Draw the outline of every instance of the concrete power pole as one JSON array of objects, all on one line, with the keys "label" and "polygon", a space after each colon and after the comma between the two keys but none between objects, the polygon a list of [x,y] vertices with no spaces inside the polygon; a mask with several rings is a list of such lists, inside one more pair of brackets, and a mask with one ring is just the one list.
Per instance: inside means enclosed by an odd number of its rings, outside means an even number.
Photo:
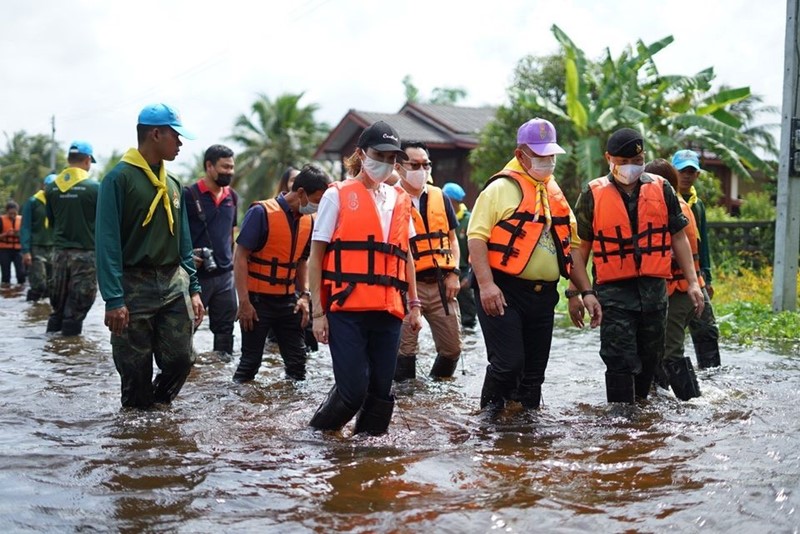
[{"label": "concrete power pole", "polygon": [[51,117],[51,142],[50,165],[51,173],[56,173],[56,156],[55,125],[55,117],[53,114]]},{"label": "concrete power pole", "polygon": [[800,253],[800,110],[798,106],[800,86],[799,82],[800,38],[798,20],[800,0],[787,0],[787,11],[781,141],[778,177],[777,212],[775,243],[772,311],[795,311],[797,307],[797,287],[798,257]]}]

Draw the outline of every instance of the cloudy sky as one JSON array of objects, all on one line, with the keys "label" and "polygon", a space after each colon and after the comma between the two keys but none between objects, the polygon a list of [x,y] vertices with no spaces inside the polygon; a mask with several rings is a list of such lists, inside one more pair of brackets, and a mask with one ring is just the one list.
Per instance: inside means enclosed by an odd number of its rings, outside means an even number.
[{"label": "cloudy sky", "polygon": [[122,150],[135,145],[135,123],[139,110],[150,102],[164,101],[181,110],[185,125],[199,137],[186,143],[176,163],[186,163],[212,143],[225,141],[237,116],[247,112],[258,94],[306,93],[301,103],[319,105],[317,118],[334,126],[349,109],[395,113],[404,103],[403,76],[410,75],[424,98],[436,87],[463,87],[469,94],[463,105],[498,105],[504,103],[515,64],[527,54],[544,55],[558,50],[550,26],[557,24],[592,58],[599,57],[608,46],[614,56],[640,38],[648,44],[672,34],[676,41],[655,57],[662,74],[692,74],[713,65],[719,85],[749,86],[770,105],[782,105],[786,0],[594,0],[394,1],[378,0],[204,1],[2,0],[4,14],[0,20],[0,130],[8,135],[19,130],[50,135],[50,115],[56,115],[56,139],[65,145],[74,139],[90,140],[101,163],[114,149]]}]

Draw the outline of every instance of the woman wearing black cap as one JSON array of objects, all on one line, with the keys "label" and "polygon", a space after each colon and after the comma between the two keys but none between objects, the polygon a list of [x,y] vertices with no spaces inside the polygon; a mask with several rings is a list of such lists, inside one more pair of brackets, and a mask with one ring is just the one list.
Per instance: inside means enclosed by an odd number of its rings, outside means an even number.
[{"label": "woman wearing black cap", "polygon": [[[689,295],[698,314],[703,308],[703,297],[694,271],[691,251],[684,229],[688,222],[669,183],[660,176],[644,173],[644,141],[640,133],[630,128],[623,128],[613,133],[607,143],[605,155],[610,167],[610,174],[591,181],[583,190],[576,204],[575,212],[581,244],[576,254],[576,261],[586,262],[591,251],[593,258],[594,285],[603,310],[600,355],[607,367],[605,377],[608,402],[634,403],[635,398],[646,399],[651,385],[656,364],[663,358],[667,307],[666,279],[671,278],[671,264],[673,255],[687,278]],[[570,299],[570,312],[573,323],[583,316],[583,305],[578,295]]]},{"label": "woman wearing black cap", "polygon": [[354,433],[382,434],[388,429],[395,399],[391,392],[402,321],[409,306],[411,326],[416,330],[420,330],[420,304],[416,294],[414,263],[409,250],[409,239],[413,234],[410,197],[400,188],[385,184],[397,159],[405,159],[396,130],[381,120],[363,130],[355,152],[345,163],[353,179],[335,183],[322,197],[316,219],[308,265],[313,304],[313,329],[318,342],[330,344],[335,384],[309,424],[318,430],[339,430],[358,412]]}]

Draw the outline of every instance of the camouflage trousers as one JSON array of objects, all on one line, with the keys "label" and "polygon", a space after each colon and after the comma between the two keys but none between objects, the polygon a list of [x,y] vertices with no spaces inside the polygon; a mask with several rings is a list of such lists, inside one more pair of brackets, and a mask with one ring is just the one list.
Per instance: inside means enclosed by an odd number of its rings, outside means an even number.
[{"label": "camouflage trousers", "polygon": [[636,395],[646,399],[656,367],[664,358],[667,309],[658,310],[647,312],[627,310],[611,306],[603,307],[603,318],[600,334],[601,342],[600,355],[607,367],[607,372],[613,374],[634,375]]},{"label": "camouflage trousers", "polygon": [[97,285],[95,259],[95,254],[93,250],[73,249],[59,249],[54,252],[52,260],[53,264],[53,273],[50,291],[50,299],[53,310],[48,321],[47,332],[60,332],[66,336],[81,334],[83,321],[94,303],[97,292]]},{"label": "camouflage trousers", "polygon": [[32,261],[28,269],[29,290],[27,300],[37,301],[42,298],[50,296],[50,284],[52,276],[52,263],[53,247],[49,246],[41,246],[33,245],[31,248],[31,257]]},{"label": "camouflage trousers", "polygon": [[[155,403],[169,403],[176,397],[190,373],[194,360],[192,349],[193,321],[194,316],[189,295],[189,276],[179,265],[159,268],[125,268],[123,275],[123,285],[126,306],[129,314],[129,325],[122,335],[111,334],[112,353],[115,365],[121,379],[121,404],[126,407],[146,408]],[[153,359],[161,372],[153,379]]]}]

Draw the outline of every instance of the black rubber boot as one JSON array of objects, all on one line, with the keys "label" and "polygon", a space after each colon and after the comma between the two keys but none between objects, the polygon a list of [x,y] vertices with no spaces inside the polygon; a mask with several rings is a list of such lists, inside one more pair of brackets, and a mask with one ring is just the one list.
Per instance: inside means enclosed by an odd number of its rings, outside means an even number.
[{"label": "black rubber boot", "polygon": [[416,355],[398,355],[394,377],[394,380],[399,382],[407,380],[411,380],[416,378]]},{"label": "black rubber boot", "polygon": [[697,397],[701,396],[700,390],[690,358],[684,358],[680,360],[672,360],[664,362],[672,389],[677,398],[685,401]]},{"label": "black rubber boot", "polygon": [[520,384],[520,385],[515,393],[515,398],[526,410],[539,409],[541,401],[541,385],[528,385]]},{"label": "black rubber boot", "polygon": [[437,355],[429,375],[434,378],[448,378],[453,376],[458,364],[458,358],[454,359],[447,358]]},{"label": "black rubber boot", "polygon": [[354,433],[356,434],[365,432],[374,436],[380,435],[386,432],[390,423],[395,402],[393,394],[389,400],[380,399],[372,395],[368,395],[356,420]]},{"label": "black rubber boot", "polygon": [[358,410],[348,407],[338,393],[336,386],[334,385],[329,392],[328,396],[319,407],[309,423],[310,426],[318,430],[333,430],[338,431],[355,415]]},{"label": "black rubber boot", "polygon": [[492,410],[501,410],[505,405],[505,389],[503,384],[492,377],[489,373],[487,369],[481,393],[480,408],[483,409],[488,407]]},{"label": "black rubber boot", "polygon": [[656,364],[653,380],[656,385],[662,389],[669,390],[670,386],[668,376],[663,364],[663,363]]},{"label": "black rubber boot", "polygon": [[234,337],[232,334],[214,334],[213,351],[217,353],[220,360],[226,362],[231,361],[233,353]]},{"label": "black rubber boot", "polygon": [[698,363],[698,368],[703,369],[713,367],[717,367],[721,365],[720,355],[718,342],[713,341],[695,343],[695,350]]},{"label": "black rubber boot", "polygon": [[63,319],[62,325],[61,332],[63,336],[77,336],[81,334],[83,321],[78,321]]},{"label": "black rubber boot", "polygon": [[262,355],[250,355],[243,353],[233,377],[233,382],[242,383],[248,382],[254,379],[258,372],[262,361]]},{"label": "black rubber boot", "polygon": [[29,289],[26,295],[26,301],[29,302],[37,302],[43,296],[39,292],[32,289]]},{"label": "black rubber boot", "polygon": [[634,403],[634,377],[626,373],[616,373],[606,372],[605,377],[607,396],[608,403],[617,402],[632,404]]},{"label": "black rubber boot", "polygon": [[50,316],[48,320],[46,331],[47,333],[51,333],[60,332],[62,328],[62,320],[60,317]]}]

